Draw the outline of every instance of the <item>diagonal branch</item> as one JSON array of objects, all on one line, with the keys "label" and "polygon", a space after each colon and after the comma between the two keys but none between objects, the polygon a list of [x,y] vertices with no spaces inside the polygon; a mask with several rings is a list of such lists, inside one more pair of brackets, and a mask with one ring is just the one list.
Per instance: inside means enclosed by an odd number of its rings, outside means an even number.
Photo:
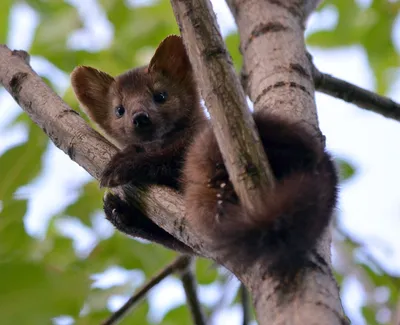
[{"label": "diagonal branch", "polygon": [[318,91],[356,105],[361,108],[380,114],[388,118],[391,118],[400,121],[400,105],[389,98],[377,94],[335,77],[321,72],[313,65],[312,68],[312,73],[316,89]]},{"label": "diagonal branch", "polygon": [[198,85],[210,114],[214,132],[232,182],[242,204],[251,210],[254,196],[261,197],[266,190],[273,187],[274,179],[248,107],[244,93],[234,69],[231,58],[227,50],[219,30],[214,12],[209,0],[170,0],[192,65],[197,79]]},{"label": "diagonal branch", "polygon": [[190,258],[192,259],[186,264],[184,268],[182,268],[180,273],[181,279],[186,296],[187,303],[191,312],[192,317],[194,325],[206,325],[206,321],[200,302],[198,298],[197,288],[197,284],[194,273],[193,266],[194,258]]},{"label": "diagonal branch", "polygon": [[173,273],[182,269],[186,269],[191,262],[192,257],[185,255],[181,255],[175,259],[172,263],[163,268],[160,272],[151,279],[141,288],[119,309],[112,314],[107,320],[102,323],[102,325],[114,325],[119,323],[122,319],[125,316],[131,311],[134,306],[145,298],[149,291],[167,277]]}]

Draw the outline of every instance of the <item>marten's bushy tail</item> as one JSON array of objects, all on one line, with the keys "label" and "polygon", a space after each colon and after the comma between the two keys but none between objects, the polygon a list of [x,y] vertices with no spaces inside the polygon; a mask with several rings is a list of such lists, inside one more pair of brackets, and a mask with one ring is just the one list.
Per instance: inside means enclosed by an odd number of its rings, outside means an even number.
[{"label": "marten's bushy tail", "polygon": [[254,118],[262,141],[276,179],[276,185],[272,193],[267,193],[260,202],[255,202],[255,210],[249,213],[241,207],[225,170],[219,149],[211,128],[207,129],[195,140],[188,153],[184,171],[185,183],[186,210],[189,221],[208,241],[209,246],[219,251],[220,257],[238,260],[245,268],[263,257],[269,267],[268,272],[273,275],[292,274],[309,263],[308,254],[314,247],[317,241],[328,225],[337,200],[337,174],[330,156],[322,150],[318,149],[314,141],[302,127],[266,115],[255,115]]}]

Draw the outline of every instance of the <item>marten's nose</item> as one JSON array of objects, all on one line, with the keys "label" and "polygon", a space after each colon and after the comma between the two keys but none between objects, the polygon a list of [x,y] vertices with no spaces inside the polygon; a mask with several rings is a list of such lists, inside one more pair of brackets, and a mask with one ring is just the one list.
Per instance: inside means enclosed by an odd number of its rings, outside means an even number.
[{"label": "marten's nose", "polygon": [[145,128],[151,125],[152,124],[148,114],[144,112],[138,112],[133,115],[133,123],[136,128]]}]

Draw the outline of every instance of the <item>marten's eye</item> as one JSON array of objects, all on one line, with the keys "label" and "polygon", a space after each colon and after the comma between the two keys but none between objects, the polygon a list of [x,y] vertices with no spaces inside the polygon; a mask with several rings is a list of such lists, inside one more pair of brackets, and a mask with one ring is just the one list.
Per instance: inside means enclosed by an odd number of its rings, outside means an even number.
[{"label": "marten's eye", "polygon": [[153,94],[153,100],[157,103],[161,104],[165,102],[166,101],[168,96],[167,93],[168,92],[160,92]]},{"label": "marten's eye", "polygon": [[115,110],[115,114],[117,118],[121,118],[124,114],[125,112],[125,108],[121,105],[120,105],[116,107]]}]

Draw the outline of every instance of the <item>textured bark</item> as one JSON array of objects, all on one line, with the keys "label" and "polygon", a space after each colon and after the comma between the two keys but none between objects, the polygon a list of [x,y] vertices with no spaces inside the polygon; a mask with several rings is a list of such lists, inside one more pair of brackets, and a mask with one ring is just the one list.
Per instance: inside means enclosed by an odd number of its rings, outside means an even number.
[{"label": "textured bark", "polygon": [[[319,1],[283,0],[226,0],[238,25],[241,42],[240,46],[244,61],[242,80],[245,88],[254,104],[256,110],[265,110],[269,113],[284,117],[294,122],[303,123],[315,136],[316,142],[324,146],[324,138],[319,130],[314,97],[314,86],[311,65],[305,50],[303,25],[312,7],[317,5]],[[275,283],[269,278],[254,277],[257,271],[262,272],[263,264],[243,275],[242,280],[250,290],[260,324],[345,324],[347,321],[342,308],[337,285],[331,271],[330,248],[331,238],[328,230],[321,240],[318,251],[326,266],[306,273],[303,278],[299,278],[296,291],[287,296],[284,285]]]},{"label": "textured bark", "polygon": [[304,10],[317,2],[313,1],[308,5],[304,5],[308,1],[296,0],[227,0],[238,25],[241,42],[240,48],[244,59],[244,66],[243,77],[246,90],[254,104],[255,110],[266,110],[270,113],[285,117],[290,120],[305,124],[308,129],[316,135],[316,139],[323,143],[321,134],[317,126],[317,118],[314,97],[314,84],[312,78],[311,67],[305,51],[303,24],[307,14]]},{"label": "textured bark", "polygon": [[69,157],[87,170],[93,177],[97,178],[100,174],[101,170],[106,164],[113,154],[117,153],[117,149],[113,146],[98,133],[88,126],[85,121],[58,96],[53,91],[30,67],[27,58],[26,52],[20,51],[10,51],[5,45],[0,45],[0,79],[1,83],[36,124],[40,126],[58,148],[65,152]]},{"label": "textured bark", "polygon": [[274,178],[269,166],[250,111],[247,105],[246,98],[233,66],[232,60],[226,48],[218,27],[215,15],[209,0],[170,0],[192,65],[195,73],[200,91],[210,114],[214,132],[232,182],[242,204],[250,210],[254,201],[254,196],[264,196],[267,190],[273,187]]}]

